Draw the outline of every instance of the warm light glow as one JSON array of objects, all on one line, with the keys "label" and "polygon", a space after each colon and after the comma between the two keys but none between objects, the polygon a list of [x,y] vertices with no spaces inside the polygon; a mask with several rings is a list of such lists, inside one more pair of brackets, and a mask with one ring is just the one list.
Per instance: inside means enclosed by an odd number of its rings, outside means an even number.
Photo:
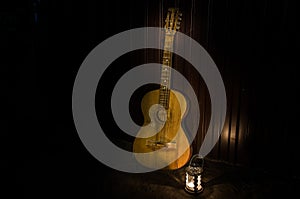
[{"label": "warm light glow", "polygon": [[196,189],[195,191],[194,179],[197,176],[192,176],[187,173],[186,174],[186,188],[191,191],[192,191],[192,192],[201,190],[202,189],[201,182],[201,175],[198,175],[197,178],[197,185]]}]

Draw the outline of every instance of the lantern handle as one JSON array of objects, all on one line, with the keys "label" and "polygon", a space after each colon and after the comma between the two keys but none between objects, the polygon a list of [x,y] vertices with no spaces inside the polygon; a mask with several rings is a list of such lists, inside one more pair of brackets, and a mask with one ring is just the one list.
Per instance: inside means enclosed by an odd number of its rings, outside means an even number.
[{"label": "lantern handle", "polygon": [[189,163],[189,165],[191,165],[194,159],[199,158],[197,159],[201,159],[201,165],[202,169],[204,165],[204,160],[203,156],[199,155],[200,154],[197,154],[193,155]]}]

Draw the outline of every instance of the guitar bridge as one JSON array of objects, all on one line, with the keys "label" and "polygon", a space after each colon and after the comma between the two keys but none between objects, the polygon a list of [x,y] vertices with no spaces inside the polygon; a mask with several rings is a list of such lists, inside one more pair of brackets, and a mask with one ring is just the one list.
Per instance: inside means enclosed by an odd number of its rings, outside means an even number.
[{"label": "guitar bridge", "polygon": [[176,149],[177,147],[175,140],[174,142],[166,142],[154,140],[146,140],[146,146],[150,147],[154,150],[161,149],[161,148],[170,149]]}]

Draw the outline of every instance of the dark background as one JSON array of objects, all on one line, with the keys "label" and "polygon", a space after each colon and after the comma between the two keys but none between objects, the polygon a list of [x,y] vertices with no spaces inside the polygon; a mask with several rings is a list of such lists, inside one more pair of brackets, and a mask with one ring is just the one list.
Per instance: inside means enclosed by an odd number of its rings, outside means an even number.
[{"label": "dark background", "polygon": [[[0,3],[1,43],[1,78],[3,106],[3,119],[1,135],[1,168],[6,189],[12,195],[17,194],[34,195],[68,193],[75,189],[81,194],[91,194],[93,190],[99,190],[112,169],[107,168],[95,159],[85,148],[78,137],[72,118],[72,92],[74,80],[78,69],[85,58],[92,49],[104,40],[115,34],[129,29],[147,26],[162,26],[168,7],[176,5],[183,13],[183,22],[180,30],[200,43],[212,57],[220,71],[226,88],[228,104],[226,121],[223,133],[218,142],[207,158],[231,164],[262,170],[291,178],[299,178],[299,134],[298,121],[299,107],[298,98],[299,35],[296,30],[298,25],[298,8],[295,2],[280,0],[187,0],[183,1],[133,0],[128,1],[116,0],[107,1],[35,0],[19,3],[12,1],[4,1]],[[107,135],[117,144],[129,149],[132,139],[122,133],[114,123],[108,109],[109,97],[113,84],[131,67],[152,60],[140,52],[133,52],[117,61],[110,68],[101,81],[104,87],[100,86],[96,104],[99,115],[108,115],[100,122],[106,125]],[[209,120],[209,97],[200,75],[182,59],[175,57],[178,65],[174,66],[187,77],[198,96],[199,104],[203,111],[197,136],[192,145],[195,152],[201,145]],[[154,56],[153,60],[160,60]],[[150,51],[155,55],[159,53]]]}]

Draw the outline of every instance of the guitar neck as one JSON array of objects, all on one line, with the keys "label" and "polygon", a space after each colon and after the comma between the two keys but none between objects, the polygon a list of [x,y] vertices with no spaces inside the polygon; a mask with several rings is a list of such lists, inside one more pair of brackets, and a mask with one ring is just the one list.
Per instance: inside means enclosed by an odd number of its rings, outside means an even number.
[{"label": "guitar neck", "polygon": [[171,80],[171,76],[172,58],[172,54],[174,39],[174,34],[167,34],[166,32],[165,37],[164,48],[162,60],[163,65],[161,67],[161,81],[160,88],[159,103],[167,110],[169,105],[169,101]]}]

